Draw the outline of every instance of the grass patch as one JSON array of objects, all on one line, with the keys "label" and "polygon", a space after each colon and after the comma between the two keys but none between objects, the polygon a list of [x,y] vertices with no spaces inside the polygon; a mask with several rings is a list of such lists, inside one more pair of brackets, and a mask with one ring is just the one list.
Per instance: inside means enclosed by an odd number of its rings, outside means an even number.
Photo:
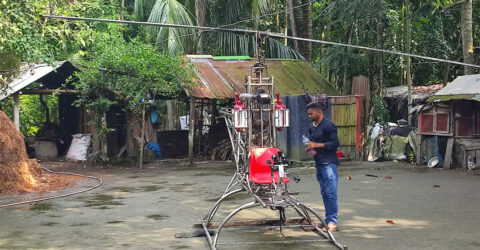
[{"label": "grass patch", "polygon": [[30,206],[30,210],[37,211],[45,211],[50,210],[54,207],[53,206],[51,203],[39,202],[41,203],[36,203]]},{"label": "grass patch", "polygon": [[169,216],[157,214],[154,214],[146,216],[147,218],[157,220],[162,220],[168,218]]}]

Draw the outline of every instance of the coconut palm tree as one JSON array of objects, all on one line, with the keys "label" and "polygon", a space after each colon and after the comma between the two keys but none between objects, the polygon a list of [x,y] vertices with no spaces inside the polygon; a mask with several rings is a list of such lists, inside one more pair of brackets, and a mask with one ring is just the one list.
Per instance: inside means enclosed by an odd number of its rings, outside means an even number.
[{"label": "coconut palm tree", "polygon": [[[135,0],[134,5],[134,13],[138,21],[139,20],[158,23],[194,25],[195,23],[193,15],[177,0]],[[196,39],[197,36],[193,35],[197,31],[190,29],[182,29],[163,27],[148,27],[147,31],[154,36],[157,46],[167,53],[171,55],[187,53],[192,53],[195,51]]]},{"label": "coconut palm tree", "polygon": [[[248,22],[242,22],[235,25],[229,25],[228,28],[250,28],[259,29],[259,16],[272,12],[273,0],[240,0],[230,1],[214,0],[210,1],[202,0],[135,0],[134,7],[134,14],[138,20],[162,23],[170,23],[192,25],[196,22],[200,25],[221,26],[234,23],[247,19],[253,19]],[[198,46],[198,51],[203,54],[204,43],[203,34],[195,30],[187,29],[179,29],[163,27],[149,27],[148,30],[150,35],[154,36],[157,45],[164,51],[170,54],[187,53],[194,53]],[[219,53],[225,55],[253,55],[255,46],[255,42],[254,37],[220,32],[210,32],[210,41],[214,41]],[[268,38],[266,52],[270,58],[303,58],[298,52],[273,39]],[[217,14],[210,18],[210,23],[206,23],[207,15],[212,12]]]}]

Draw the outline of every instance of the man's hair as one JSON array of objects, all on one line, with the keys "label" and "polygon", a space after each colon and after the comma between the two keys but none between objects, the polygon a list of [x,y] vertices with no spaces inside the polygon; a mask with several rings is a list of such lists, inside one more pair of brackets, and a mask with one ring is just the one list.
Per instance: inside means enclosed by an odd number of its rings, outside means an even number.
[{"label": "man's hair", "polygon": [[322,110],[322,112],[325,108],[324,105],[320,104],[322,103],[316,102],[312,102],[310,103],[306,106],[307,108],[307,109]]}]

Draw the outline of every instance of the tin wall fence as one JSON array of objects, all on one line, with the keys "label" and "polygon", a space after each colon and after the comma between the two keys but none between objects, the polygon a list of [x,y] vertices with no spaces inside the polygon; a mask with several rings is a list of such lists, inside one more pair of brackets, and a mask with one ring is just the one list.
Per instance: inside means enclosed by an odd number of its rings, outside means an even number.
[{"label": "tin wall fence", "polygon": [[[354,160],[361,160],[363,156],[363,150],[365,127],[365,119],[364,100],[362,96],[332,96],[328,98],[329,107],[325,112],[325,116],[337,125],[337,130],[340,146],[338,150],[344,152],[344,157]],[[294,161],[312,161],[312,158],[305,152],[302,137],[304,135],[308,136],[308,129],[312,124],[308,117],[304,96],[288,96],[282,98],[290,110],[290,127],[283,131],[277,133],[277,144],[280,149],[288,153],[289,157]]]}]

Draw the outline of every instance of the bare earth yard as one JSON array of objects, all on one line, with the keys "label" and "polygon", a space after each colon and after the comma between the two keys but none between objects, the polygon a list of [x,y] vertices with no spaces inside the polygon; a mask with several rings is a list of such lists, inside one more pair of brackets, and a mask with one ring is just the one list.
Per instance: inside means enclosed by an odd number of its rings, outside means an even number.
[{"label": "bare earth yard", "polygon": [[[104,168],[65,164],[51,167],[55,170],[68,170],[79,173],[93,175],[103,178],[104,186],[90,192],[62,199],[0,210],[0,248],[5,249],[103,249],[107,248],[124,249],[209,249],[204,237],[179,239],[174,237],[175,233],[193,232],[193,225],[198,223],[225,188],[233,171],[232,163],[214,162],[199,163],[195,168],[189,168],[181,160],[157,162],[147,165],[143,173],[136,173],[134,169],[123,166]],[[379,163],[350,162],[342,164],[339,169],[339,183],[340,231],[335,234],[337,240],[352,249],[480,249],[480,195],[478,191],[480,175],[466,175],[463,171],[453,170],[449,171],[389,162]],[[293,168],[289,172],[301,177],[301,183],[291,183],[290,188],[301,193],[296,198],[324,213],[319,188],[312,168]],[[226,230],[220,242],[234,242],[283,240],[277,230],[255,231],[245,229],[238,231]],[[326,249],[337,249],[327,243],[289,243],[291,244],[227,245],[218,249],[311,249],[315,247]],[[239,213],[235,220],[246,218],[275,218],[277,214],[268,209],[258,208]],[[240,194],[225,205],[220,213],[224,215],[228,210],[251,200],[246,194]],[[311,239],[315,234],[294,230],[286,230],[287,239]],[[36,194],[1,196],[0,204],[37,197]],[[64,193],[93,185],[93,180],[80,180],[75,187],[57,191],[51,194]],[[369,177],[365,174],[393,177],[389,179]],[[352,180],[347,180],[348,175],[352,176]],[[392,219],[394,224],[386,223]]]}]

